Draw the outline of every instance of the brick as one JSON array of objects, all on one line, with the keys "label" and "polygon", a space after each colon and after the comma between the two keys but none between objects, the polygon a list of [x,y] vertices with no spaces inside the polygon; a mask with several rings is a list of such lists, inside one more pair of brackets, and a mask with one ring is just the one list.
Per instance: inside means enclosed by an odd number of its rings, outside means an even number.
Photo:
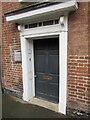
[{"label": "brick", "polygon": [[71,91],[77,91],[77,89],[71,88],[68,89]]},{"label": "brick", "polygon": [[78,95],[72,94],[69,93],[69,96],[74,97],[76,97]]},{"label": "brick", "polygon": [[76,86],[77,89],[85,90],[86,88],[82,86]]},{"label": "brick", "polygon": [[77,98],[82,99],[83,99],[83,96],[79,96],[78,94]]},{"label": "brick", "polygon": [[86,91],[82,89],[78,89],[77,92],[78,93],[82,93]]},{"label": "brick", "polygon": [[85,103],[85,100],[80,98],[77,98],[77,101],[84,103]]}]

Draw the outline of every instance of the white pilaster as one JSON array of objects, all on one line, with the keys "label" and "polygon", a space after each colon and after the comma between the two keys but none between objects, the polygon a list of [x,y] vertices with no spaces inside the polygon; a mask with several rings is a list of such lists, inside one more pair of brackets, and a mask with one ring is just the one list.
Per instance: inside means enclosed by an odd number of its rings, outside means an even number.
[{"label": "white pilaster", "polygon": [[22,60],[22,65],[23,79],[23,98],[25,101],[29,101],[32,97],[33,96],[32,91],[32,78],[33,78],[31,74],[32,74],[30,70],[28,68],[32,67],[28,65],[30,65],[29,62],[30,58],[29,57],[29,52],[30,52],[28,47],[29,45],[29,41],[23,37],[21,37],[21,46]]},{"label": "white pilaster", "polygon": [[59,36],[59,112],[65,114],[66,114],[66,109],[67,95],[67,32],[61,32]]}]

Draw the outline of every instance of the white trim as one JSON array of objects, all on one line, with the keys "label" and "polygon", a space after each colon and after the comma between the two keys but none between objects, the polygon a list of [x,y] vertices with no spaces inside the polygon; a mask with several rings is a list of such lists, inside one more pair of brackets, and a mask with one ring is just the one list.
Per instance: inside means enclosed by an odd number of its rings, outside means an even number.
[{"label": "white trim", "polygon": [[[52,33],[48,27],[47,32],[47,34],[44,34],[45,30],[45,27],[42,28],[44,32],[42,32],[42,30],[40,30],[38,35],[36,31],[35,30],[33,35],[32,33],[33,29],[31,30],[25,30],[25,29],[21,32],[20,37],[21,35],[21,40],[22,56],[22,60],[23,76],[23,90],[24,88],[23,99],[27,101],[28,101],[35,96],[35,91],[34,70],[34,59],[33,55],[34,57],[33,48],[33,40],[37,38],[51,37],[58,36],[59,38],[59,72],[60,70],[59,74],[60,78],[59,76],[59,99],[58,112],[60,112],[64,114],[66,114],[66,109],[67,87],[67,30],[65,31],[60,31],[60,29],[58,29],[57,28],[61,25],[59,23],[57,27],[56,29],[56,27],[55,25],[52,30],[57,29],[57,30],[56,32],[54,31],[52,35]],[[66,25],[63,27],[69,28],[65,26],[67,26],[68,26],[68,18],[66,15],[66,21],[63,22],[65,22],[64,24]],[[28,53],[29,49],[31,51],[33,51],[28,54],[29,52]],[[27,60],[30,58],[31,58],[31,64],[30,61]],[[31,76],[29,72],[29,70],[32,74]],[[31,77],[30,79],[28,78]]]},{"label": "white trim", "polygon": [[22,65],[23,79],[23,98],[25,101],[29,101],[31,98],[35,96],[34,85],[34,68],[33,64],[34,66],[33,51],[33,41],[32,40],[30,41],[26,39],[26,38],[22,36],[21,39],[21,45],[22,59]]},{"label": "white trim", "polygon": [[54,34],[52,33],[56,34],[55,33],[57,34],[57,32],[68,31],[67,24],[67,18],[68,17],[64,16],[64,25],[63,27],[60,23],[58,24],[52,25],[39,27],[28,29],[24,29],[23,27],[22,34],[24,36],[32,36],[30,37],[37,36],[41,36],[43,34]]},{"label": "white trim", "polygon": [[22,23],[22,20],[26,19],[24,20],[29,19],[30,20],[31,19],[35,19],[36,17],[40,18],[38,17],[43,17],[45,15],[50,15],[51,17],[51,14],[56,14],[56,12],[59,13],[63,11],[66,12],[64,11],[69,12],[77,9],[78,7],[76,0],[72,0],[74,1],[70,1],[63,3],[59,3],[59,4],[46,7],[41,8],[27,12],[22,13],[14,15],[8,16],[6,16],[6,20],[9,21],[21,21]]},{"label": "white trim", "polygon": [[[29,99],[28,86],[28,74],[27,76],[28,71],[26,70],[28,70],[27,65],[27,42],[24,37],[21,37],[21,45],[22,59],[22,65],[23,79],[23,99],[28,101]],[[25,80],[26,80],[26,81],[25,82]]]},{"label": "white trim", "polygon": [[59,57],[60,55],[59,60],[59,73],[60,71],[59,76],[60,74],[59,80],[60,78],[59,83],[59,87],[60,85],[59,90],[59,112],[60,112],[64,114],[66,114],[66,109],[67,95],[67,40],[68,36],[67,38],[67,32],[61,32],[59,36]]},{"label": "white trim", "polygon": [[33,40],[32,39],[28,41],[30,41],[30,43],[31,47],[30,47],[32,51],[32,57],[31,55],[32,61],[31,59],[32,65],[32,69],[31,67],[32,73],[33,79],[32,77],[33,81],[32,79],[32,97],[36,96],[35,95],[35,79],[34,66],[34,51]]}]

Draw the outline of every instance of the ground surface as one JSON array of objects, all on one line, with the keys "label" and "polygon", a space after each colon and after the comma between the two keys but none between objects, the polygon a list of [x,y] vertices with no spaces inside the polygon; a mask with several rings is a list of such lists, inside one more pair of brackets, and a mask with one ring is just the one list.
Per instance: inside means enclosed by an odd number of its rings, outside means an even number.
[{"label": "ground surface", "polygon": [[1,120],[2,112],[2,95],[0,90],[0,118]]},{"label": "ground surface", "polygon": [[3,94],[2,99],[2,118],[70,118],[75,117],[71,115],[73,114],[68,114],[67,116],[65,115],[60,114],[50,110],[37,106],[31,104],[27,104],[29,103],[22,101],[24,100],[19,99],[7,94]]}]

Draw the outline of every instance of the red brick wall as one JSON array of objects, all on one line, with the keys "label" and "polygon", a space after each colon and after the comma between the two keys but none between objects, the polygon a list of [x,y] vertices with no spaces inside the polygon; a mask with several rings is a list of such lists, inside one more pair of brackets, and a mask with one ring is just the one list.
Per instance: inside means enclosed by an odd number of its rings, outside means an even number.
[{"label": "red brick wall", "polygon": [[2,46],[3,50],[2,48],[3,60],[3,81],[4,87],[10,89],[20,91],[22,91],[22,76],[21,63],[16,63],[14,62],[14,58],[13,53],[14,55],[14,50],[18,50],[22,49],[20,47],[20,42],[19,33],[17,29],[17,25],[15,24],[6,22],[6,20],[4,14],[5,13],[11,11],[16,10],[22,7],[22,5],[21,4],[17,2],[18,3],[12,2],[14,3],[9,2],[11,3],[7,2],[5,3],[4,1],[2,4],[2,8],[3,22],[2,20],[3,30],[2,34],[3,40]]},{"label": "red brick wall", "polygon": [[[89,17],[88,22],[89,26],[88,33],[89,38],[88,39],[88,52],[90,57],[90,55],[90,1],[88,5],[89,9],[88,14]],[[88,64],[89,62],[88,71],[89,75],[88,84],[89,87],[87,88],[89,89],[88,92],[89,101],[89,105],[88,106],[90,110],[90,58],[89,59]]]},{"label": "red brick wall", "polygon": [[89,66],[90,63],[89,62],[90,58],[88,50],[88,3],[79,3],[79,9],[75,12],[73,12],[69,14],[69,30],[68,51],[68,105],[75,108],[85,109],[88,110],[88,104],[90,104],[90,98],[89,94],[90,88],[90,81]]}]

